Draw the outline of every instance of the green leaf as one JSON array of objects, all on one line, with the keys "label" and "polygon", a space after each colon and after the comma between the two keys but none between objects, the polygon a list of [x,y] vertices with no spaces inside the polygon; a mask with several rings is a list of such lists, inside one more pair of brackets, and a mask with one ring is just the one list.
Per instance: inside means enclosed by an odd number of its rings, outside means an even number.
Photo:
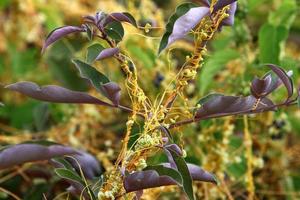
[{"label": "green leaf", "polygon": [[137,23],[135,19],[131,14],[127,12],[123,12],[123,14],[127,16],[130,20],[132,22],[132,26],[133,24],[136,28],[137,27]]},{"label": "green leaf", "polygon": [[86,91],[88,88],[85,80],[78,77],[77,70],[73,68],[75,67],[71,61],[74,51],[76,52],[82,49],[82,42],[77,39],[75,40],[65,40],[59,41],[52,46],[47,53],[46,58],[46,63],[50,70],[51,74],[60,84],[62,86],[72,90]]},{"label": "green leaf", "polygon": [[90,42],[93,38],[93,27],[92,27],[88,25],[86,27],[87,29],[86,34],[87,32],[87,36]]},{"label": "green leaf", "polygon": [[183,188],[185,193],[186,193],[190,200],[194,200],[194,197],[192,183],[192,178],[188,169],[188,167],[184,159],[176,153],[174,151],[170,150],[169,152],[170,152],[172,156],[178,170],[181,175],[181,176],[183,180]]},{"label": "green leaf", "polygon": [[74,181],[79,183],[83,185],[84,187],[85,183],[84,181],[75,171],[64,168],[57,168],[56,170],[55,168],[55,173],[62,178]]},{"label": "green leaf", "polygon": [[66,160],[64,158],[58,157],[57,158],[53,158],[52,160],[61,164],[67,169],[69,170],[73,170],[73,168],[71,164]]},{"label": "green leaf", "polygon": [[124,29],[121,23],[122,22],[114,21],[110,23],[105,27],[105,31],[109,37],[117,42],[119,42],[123,39],[124,33]]},{"label": "green leaf", "polygon": [[0,10],[7,8],[9,6],[11,6],[9,5],[13,2],[9,0],[1,0],[0,3]]},{"label": "green leaf", "polygon": [[127,45],[128,52],[129,51],[132,55],[132,56],[145,65],[143,66],[146,67],[148,69],[152,69],[154,67],[155,63],[155,56],[151,50],[147,50],[140,47],[136,44],[135,43],[131,43]]},{"label": "green leaf", "polygon": [[260,49],[259,59],[261,63],[267,63],[280,64],[280,56],[282,48],[283,45],[288,36],[288,30],[286,27],[282,26],[274,27],[276,26],[266,23],[260,28],[259,35],[259,51]]},{"label": "green leaf", "polygon": [[10,59],[10,66],[15,77],[23,77],[31,71],[33,71],[38,65],[39,53],[37,49],[33,48],[29,48],[25,51],[18,50],[16,46],[13,44],[9,44],[8,47],[7,51]]},{"label": "green leaf", "polygon": [[105,95],[102,90],[102,84],[104,84],[110,82],[110,81],[105,75],[98,71],[93,67],[86,63],[82,61],[76,59],[72,61],[80,72],[80,76],[90,81],[93,86],[100,92]]},{"label": "green leaf", "polygon": [[198,84],[200,91],[201,95],[205,94],[207,91],[208,87],[212,82],[212,80],[217,73],[221,71],[228,62],[235,59],[239,57],[241,55],[236,50],[230,49],[226,49],[215,52],[212,56],[209,57],[207,62],[205,63],[200,72],[200,76],[198,80]]},{"label": "green leaf", "polygon": [[88,47],[87,49],[86,62],[90,64],[94,62],[97,57],[104,48],[101,44],[95,43],[97,44],[94,44]]},{"label": "green leaf", "polygon": [[50,113],[49,112],[49,104],[47,103],[41,103],[34,108],[33,113],[33,117],[36,129],[39,131],[45,130],[46,126],[47,126],[47,122],[49,118]]},{"label": "green leaf", "polygon": [[175,180],[178,184],[182,186],[183,181],[181,176],[179,172],[174,169],[166,167],[165,167],[162,165],[155,165],[151,166],[147,166],[147,167],[143,169],[143,171],[148,170],[155,170],[159,175],[160,176],[168,176]]},{"label": "green leaf", "polygon": [[295,0],[283,0],[280,5],[276,10],[276,11],[270,13],[268,20],[270,23],[271,24],[275,26],[285,26],[285,28],[289,29],[293,22],[296,16],[298,8],[297,9],[297,4]]},{"label": "green leaf", "polygon": [[159,50],[159,54],[160,53],[167,47],[168,43],[169,36],[172,34],[173,28],[174,25],[177,19],[188,12],[190,9],[197,6],[193,3],[184,3],[180,5],[176,8],[175,14],[174,12],[171,17],[170,17],[166,26],[166,30],[160,42]]}]

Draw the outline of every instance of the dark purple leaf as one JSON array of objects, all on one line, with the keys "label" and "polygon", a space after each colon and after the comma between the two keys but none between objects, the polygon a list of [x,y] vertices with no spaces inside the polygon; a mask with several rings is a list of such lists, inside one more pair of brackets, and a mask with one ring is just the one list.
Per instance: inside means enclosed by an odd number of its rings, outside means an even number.
[{"label": "dark purple leaf", "polygon": [[22,144],[15,145],[8,147],[0,152],[0,169],[8,168],[25,163],[26,162],[33,162],[37,161],[48,160],[55,157],[67,155],[73,155],[78,153],[77,151],[70,147],[68,147],[60,145],[54,145],[46,146],[38,144],[35,144],[26,143]]},{"label": "dark purple leaf", "polygon": [[205,7],[194,7],[196,8],[191,8],[188,12],[177,19],[174,24],[172,33],[171,34],[168,39],[168,43],[167,46],[168,46],[175,42],[176,40],[184,38],[188,33],[200,23],[202,19],[208,15],[210,11],[209,8]]},{"label": "dark purple leaf", "polygon": [[119,105],[120,98],[121,94],[121,89],[118,84],[117,84],[114,82],[107,82],[109,83],[102,84],[102,89],[106,97],[110,99],[113,103],[113,104],[117,106],[118,105]]},{"label": "dark purple leaf", "polygon": [[218,95],[213,98],[212,98],[201,106],[197,111],[195,115],[196,120],[197,119],[205,119],[214,117],[218,117],[234,115],[243,114],[248,114],[260,112],[263,111],[272,110],[276,109],[272,101],[266,98],[263,98],[259,101],[257,106],[255,106],[258,100],[253,96],[242,97]]},{"label": "dark purple leaf", "polygon": [[136,27],[137,27],[137,24],[135,20],[131,14],[124,12],[122,13],[112,13],[106,17],[105,22],[104,20],[103,27],[104,27],[110,23],[114,21],[125,22],[127,22],[131,24]]},{"label": "dark purple leaf", "polygon": [[[215,183],[216,185],[217,181],[214,175],[204,170],[198,166],[193,164],[187,163],[188,168],[190,173],[193,180],[194,181],[199,181]],[[171,167],[170,163],[164,163],[163,166],[167,167]]]},{"label": "dark purple leaf", "polygon": [[[79,167],[77,164],[78,161],[79,165],[80,163],[80,168],[81,168],[84,174],[87,179],[92,179],[98,176],[102,173],[101,170],[98,160],[95,157],[88,153],[83,151],[79,151],[79,154],[74,155],[71,157],[75,158],[73,159],[69,158],[66,159],[74,166],[75,170],[76,168],[79,172]],[[76,162],[73,160],[76,159],[77,161],[77,162]]]},{"label": "dark purple leaf", "polygon": [[171,144],[169,145],[165,145],[164,148],[165,154],[167,155],[169,163],[170,163],[172,168],[177,169],[176,164],[170,151],[171,151],[175,152],[178,156],[182,156],[183,154],[182,150],[181,150],[177,144]]},{"label": "dark purple leaf", "polygon": [[159,176],[159,175],[156,171],[152,170],[146,170],[148,171],[143,171],[135,172],[125,177],[124,182],[124,187],[127,193],[135,191],[137,191],[145,189],[157,187],[171,185],[176,185],[176,181],[171,178],[167,176]]},{"label": "dark purple leaf", "polygon": [[171,178],[176,181],[176,183],[180,186],[182,186],[183,181],[181,176],[179,172],[175,168],[167,167],[163,165],[155,165],[153,166],[148,166],[144,169],[142,170],[145,171],[152,170],[156,171],[159,175],[160,176],[167,176]]},{"label": "dark purple leaf", "polygon": [[170,142],[173,142],[173,138],[169,130],[169,129],[164,126],[160,125],[162,126],[159,127],[162,132],[166,134],[165,135],[172,141]]},{"label": "dark purple leaf", "polygon": [[183,155],[182,151],[178,145],[176,144],[168,144],[170,145],[165,145],[164,148],[170,151],[170,150],[175,152],[176,153],[178,154],[176,155],[182,156]]},{"label": "dark purple leaf", "polygon": [[[125,177],[124,181],[124,185],[126,192],[139,191],[145,189],[157,187],[170,185],[174,185],[178,184],[175,180],[167,176],[159,176],[159,174],[154,170],[147,170],[145,171],[135,172]],[[188,163],[187,166],[191,176],[193,180],[197,181],[201,181],[214,183],[216,184],[217,182],[214,176],[210,173],[193,164]],[[165,163],[161,165],[170,168],[170,163]]]},{"label": "dark purple leaf", "polygon": [[201,168],[196,165],[192,164],[190,164],[188,163],[187,165],[192,178],[194,181],[198,181],[209,182],[217,184],[217,183],[216,179],[214,175],[208,172],[207,172]]},{"label": "dark purple leaf", "polygon": [[119,53],[119,48],[108,48],[103,50],[102,50],[98,56],[97,55],[96,60],[100,60],[111,57]]},{"label": "dark purple leaf", "polygon": [[8,89],[19,92],[25,95],[35,99],[45,101],[57,103],[79,103],[104,105],[109,105],[109,104],[98,99],[86,93],[82,92],[73,91],[65,88],[53,85],[45,86],[41,87],[36,84],[32,82],[19,82],[6,86]]},{"label": "dark purple leaf", "polygon": [[237,2],[235,2],[231,4],[230,7],[230,8],[227,13],[230,15],[222,21],[221,24],[221,25],[226,26],[232,26],[234,23],[235,13],[237,9]]},{"label": "dark purple leaf", "polygon": [[[282,85],[282,81],[281,80],[276,74],[272,74],[272,72],[268,72],[263,78],[264,79],[271,78],[272,81],[270,85],[266,90],[267,90],[267,95],[271,93],[275,90],[280,86]],[[287,74],[290,78],[291,77],[293,73],[292,71],[288,71]]]},{"label": "dark purple leaf", "polygon": [[287,101],[292,97],[293,93],[293,84],[291,79],[287,73],[281,68],[278,66],[271,64],[267,64],[268,67],[271,68],[271,69],[280,79],[285,86],[287,90],[288,94],[288,97],[286,101]]},{"label": "dark purple leaf", "polygon": [[256,97],[256,98],[260,98],[266,96],[268,93],[269,95],[269,90],[272,86],[272,77],[270,76],[268,76],[263,79],[256,78],[252,81],[251,86],[251,91],[252,95]]},{"label": "dark purple leaf", "polygon": [[214,13],[219,10],[225,7],[226,6],[231,4],[237,1],[238,0],[218,0],[216,4],[214,6],[213,12],[211,13]]},{"label": "dark purple leaf", "polygon": [[46,49],[47,47],[61,38],[69,34],[73,33],[84,32],[84,27],[70,26],[62,26],[64,27],[60,27],[52,31],[48,36],[44,44],[42,50],[42,54]]}]

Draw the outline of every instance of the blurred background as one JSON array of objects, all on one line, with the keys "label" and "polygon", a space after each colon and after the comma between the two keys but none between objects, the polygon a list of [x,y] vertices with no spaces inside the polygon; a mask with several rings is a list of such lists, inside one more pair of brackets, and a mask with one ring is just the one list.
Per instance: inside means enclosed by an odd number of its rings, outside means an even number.
[{"label": "blurred background", "polygon": [[[54,28],[65,25],[79,25],[83,22],[81,16],[92,15],[98,11],[113,12],[128,11],[137,19],[140,30],[125,24],[125,38],[119,45],[135,62],[138,68],[140,81],[143,88],[153,101],[166,87],[194,46],[189,38],[176,44],[177,48],[158,57],[157,52],[160,39],[164,31],[165,24],[177,5],[184,1],[177,0],[0,0],[0,82],[2,86],[19,81],[32,81],[41,85],[54,84],[78,91],[88,91],[95,95],[99,95],[80,77],[70,60],[76,57],[84,57],[86,48],[93,43],[87,39],[85,35],[73,35],[56,43],[42,55],[41,48],[46,37]],[[222,119],[209,120],[175,130],[174,135],[187,152],[187,160],[215,173],[220,181],[219,187],[203,183],[195,184],[197,199],[246,199],[254,184],[256,199],[300,199],[300,110],[295,106],[287,108],[283,108],[276,112],[250,116],[249,130],[252,144],[251,155],[247,152],[247,141],[244,135],[244,126],[242,117],[230,117]],[[300,60],[300,29],[299,0],[240,0],[234,26],[224,28],[209,45],[205,63],[196,80],[185,91],[190,100],[178,106],[194,106],[198,99],[211,92],[220,92],[230,95],[246,95],[250,93],[249,86],[252,79],[256,76],[263,76],[268,70],[260,64],[273,63],[281,66],[286,70],[292,70],[295,83],[299,84]],[[89,105],[50,104],[33,100],[19,94],[0,88],[0,100],[5,106],[0,107],[0,145],[14,144],[33,139],[49,139],[88,151],[98,158],[104,170],[112,166],[119,152],[128,114],[120,111]],[[23,199],[43,199],[43,193],[49,200],[64,192],[67,185],[59,180],[51,171],[51,167],[46,168],[42,165],[26,165],[20,168],[0,173],[0,187],[10,191]],[[144,199],[184,199],[177,187],[165,187],[146,191]],[[116,61],[106,60],[95,66],[116,82],[125,83]],[[285,98],[286,91],[282,88],[271,97],[276,102]],[[122,104],[131,106],[125,87],[122,83]],[[162,155],[158,155],[148,160],[149,163],[157,163],[167,159]],[[141,126],[137,126],[131,138],[131,145],[140,131]],[[8,195],[0,189],[0,199],[11,199]]]}]

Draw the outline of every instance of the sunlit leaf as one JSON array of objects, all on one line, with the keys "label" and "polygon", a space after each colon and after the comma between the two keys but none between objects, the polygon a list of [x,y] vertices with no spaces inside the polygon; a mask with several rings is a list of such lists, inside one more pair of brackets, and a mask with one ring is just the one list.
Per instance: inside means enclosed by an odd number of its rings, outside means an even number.
[{"label": "sunlit leaf", "polygon": [[192,3],[184,3],[180,5],[176,8],[176,9],[175,13],[170,17],[166,26],[166,30],[160,42],[159,53],[161,53],[169,44],[169,38],[173,31],[173,28],[175,23],[177,19],[185,14],[192,8],[198,6]]},{"label": "sunlit leaf", "polygon": [[100,60],[111,57],[119,53],[119,48],[108,48],[103,50],[97,55],[96,60]]}]

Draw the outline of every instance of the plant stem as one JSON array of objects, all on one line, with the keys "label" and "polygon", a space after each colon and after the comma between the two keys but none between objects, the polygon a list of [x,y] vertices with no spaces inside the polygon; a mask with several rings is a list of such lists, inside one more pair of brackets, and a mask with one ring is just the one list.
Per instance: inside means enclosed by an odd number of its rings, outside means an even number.
[{"label": "plant stem", "polygon": [[252,172],[253,174],[253,169],[252,164],[253,166],[252,146],[252,139],[250,133],[249,134],[248,119],[246,115],[243,117],[244,125],[244,142],[246,149],[247,168],[246,181],[248,193],[248,200],[252,200],[254,199],[254,195],[255,189],[253,177]]}]

